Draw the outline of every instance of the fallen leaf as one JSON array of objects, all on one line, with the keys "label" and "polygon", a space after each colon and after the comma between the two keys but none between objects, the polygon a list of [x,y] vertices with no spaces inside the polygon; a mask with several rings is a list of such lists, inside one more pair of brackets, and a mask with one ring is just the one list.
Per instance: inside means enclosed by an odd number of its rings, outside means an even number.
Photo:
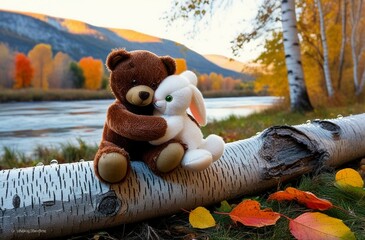
[{"label": "fallen leaf", "polygon": [[355,239],[355,235],[340,219],[334,218],[322,213],[316,212],[307,212],[294,219],[290,220],[289,227],[292,234],[296,239],[305,240],[328,240],[343,239],[350,240]]},{"label": "fallen leaf", "polygon": [[361,176],[356,170],[350,168],[346,168],[337,172],[335,177],[336,183],[339,187],[345,187],[347,186],[358,187],[362,188],[364,186],[364,182]]},{"label": "fallen leaf", "polygon": [[319,198],[314,194],[310,192],[306,191],[302,191],[292,187],[288,187],[283,191],[279,191],[272,194],[268,197],[268,200],[273,200],[282,201],[287,200],[289,201],[294,200],[301,204],[302,204],[309,208],[319,210],[326,210],[333,207],[333,204],[329,201],[328,200]]},{"label": "fallen leaf", "polygon": [[280,218],[280,214],[272,211],[271,209],[267,209],[261,210],[260,202],[253,200],[245,200],[237,205],[229,214],[230,218],[235,222],[239,222],[246,226],[261,227],[270,225],[274,225],[279,218]]},{"label": "fallen leaf", "polygon": [[229,203],[225,200],[223,202],[222,200],[220,207],[216,209],[219,212],[224,212],[228,213],[232,211],[232,208]]},{"label": "fallen leaf", "polygon": [[213,217],[209,211],[206,208],[202,207],[197,207],[197,208],[191,211],[189,215],[189,221],[193,228],[197,228],[202,229],[213,227],[217,224],[216,223]]}]

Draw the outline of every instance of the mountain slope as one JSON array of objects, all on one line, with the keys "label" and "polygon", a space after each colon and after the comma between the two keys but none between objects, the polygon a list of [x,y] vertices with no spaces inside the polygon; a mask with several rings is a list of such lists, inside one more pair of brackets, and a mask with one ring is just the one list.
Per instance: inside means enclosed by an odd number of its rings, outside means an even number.
[{"label": "mountain slope", "polygon": [[0,10],[0,42],[4,42],[12,49],[27,53],[31,49],[40,42],[50,44],[54,52],[61,51],[70,55],[73,59],[78,60],[83,57],[90,56],[100,59],[104,61],[111,49],[118,48],[125,48],[130,51],[140,49],[148,50],[160,55],[169,55],[175,58],[183,58],[187,61],[188,69],[196,71],[200,73],[206,73],[215,72],[223,75],[245,80],[250,78],[249,76],[241,73],[223,68],[211,62],[199,54],[176,42],[147,35],[130,30],[120,29],[111,29],[93,26],[82,22],[66,19],[56,18],[38,14],[10,12]]}]

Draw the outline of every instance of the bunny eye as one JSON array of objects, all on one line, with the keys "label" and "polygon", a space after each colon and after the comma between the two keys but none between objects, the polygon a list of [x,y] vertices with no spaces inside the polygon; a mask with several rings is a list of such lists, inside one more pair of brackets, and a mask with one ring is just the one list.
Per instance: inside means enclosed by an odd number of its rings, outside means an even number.
[{"label": "bunny eye", "polygon": [[171,102],[173,99],[174,98],[170,95],[167,95],[165,99],[167,102]]}]

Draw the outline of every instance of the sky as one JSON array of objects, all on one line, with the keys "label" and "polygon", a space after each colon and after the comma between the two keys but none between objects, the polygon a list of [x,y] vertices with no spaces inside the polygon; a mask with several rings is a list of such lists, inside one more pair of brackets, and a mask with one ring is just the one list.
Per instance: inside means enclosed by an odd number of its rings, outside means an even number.
[{"label": "sky", "polygon": [[257,1],[247,0],[232,0],[229,6],[220,8],[215,10],[215,14],[208,25],[203,25],[193,34],[191,33],[193,28],[192,22],[188,23],[179,21],[175,22],[173,26],[167,26],[167,22],[162,18],[169,12],[171,12],[171,0],[61,0],[0,0],[0,9],[5,10],[21,11],[44,14],[55,17],[66,18],[82,21],[96,26],[129,29],[158,37],[172,40],[180,43],[201,54],[217,54],[236,59],[243,62],[247,62],[257,57],[258,53],[256,49],[255,43],[246,46],[240,57],[233,56],[231,49],[231,42],[235,36],[243,30],[249,28],[249,20],[253,18],[255,13]]}]

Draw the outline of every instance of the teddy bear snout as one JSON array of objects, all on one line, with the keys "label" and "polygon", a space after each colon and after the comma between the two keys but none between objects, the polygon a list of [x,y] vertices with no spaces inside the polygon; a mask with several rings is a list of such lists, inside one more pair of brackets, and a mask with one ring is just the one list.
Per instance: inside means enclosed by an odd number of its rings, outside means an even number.
[{"label": "teddy bear snout", "polygon": [[149,87],[144,85],[140,85],[132,88],[127,92],[126,97],[127,101],[132,104],[138,106],[146,106],[152,103],[153,99],[154,91]]},{"label": "teddy bear snout", "polygon": [[144,91],[140,91],[139,93],[139,97],[143,100],[145,100],[149,98],[150,94],[149,92]]}]

